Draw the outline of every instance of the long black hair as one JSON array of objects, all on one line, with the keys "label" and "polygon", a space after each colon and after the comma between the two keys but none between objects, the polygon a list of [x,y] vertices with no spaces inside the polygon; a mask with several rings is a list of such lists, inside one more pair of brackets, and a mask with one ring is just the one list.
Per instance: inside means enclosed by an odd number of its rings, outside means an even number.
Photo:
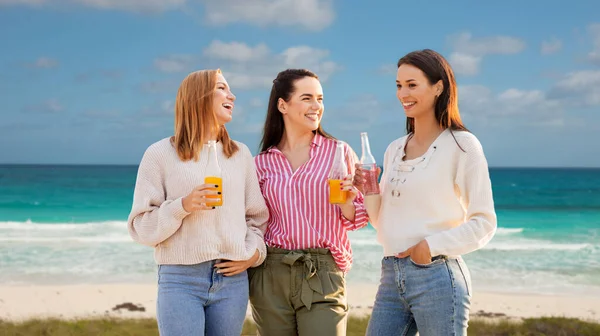
[{"label": "long black hair", "polygon": [[[279,144],[284,134],[285,127],[282,113],[278,110],[278,101],[281,97],[284,101],[288,102],[295,91],[295,82],[306,77],[311,77],[319,80],[318,76],[314,73],[306,69],[287,69],[280,72],[274,80],[270,94],[265,123],[263,129],[263,133],[260,145],[260,152],[264,152],[269,148]],[[318,127],[314,132],[332,140],[334,138],[322,129],[320,123]]]}]

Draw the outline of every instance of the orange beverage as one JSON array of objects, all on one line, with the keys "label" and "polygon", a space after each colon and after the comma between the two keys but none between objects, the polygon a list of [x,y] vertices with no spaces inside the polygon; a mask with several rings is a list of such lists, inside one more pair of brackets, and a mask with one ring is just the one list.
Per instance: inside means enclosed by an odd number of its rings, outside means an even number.
[{"label": "orange beverage", "polygon": [[207,176],[209,177],[205,177],[205,179],[204,183],[207,184],[211,184],[218,185],[218,187],[216,188],[212,188],[210,189],[215,190],[221,192],[221,194],[219,195],[207,195],[206,198],[220,198],[220,200],[214,202],[210,202],[206,203],[206,206],[210,207],[217,206],[222,206],[223,202],[222,197],[222,179],[223,178],[219,177]]},{"label": "orange beverage", "polygon": [[329,181],[328,179],[330,192],[329,201],[332,204],[342,204],[346,203],[348,192],[348,191],[341,190],[341,186],[342,180],[338,179],[330,179]]}]

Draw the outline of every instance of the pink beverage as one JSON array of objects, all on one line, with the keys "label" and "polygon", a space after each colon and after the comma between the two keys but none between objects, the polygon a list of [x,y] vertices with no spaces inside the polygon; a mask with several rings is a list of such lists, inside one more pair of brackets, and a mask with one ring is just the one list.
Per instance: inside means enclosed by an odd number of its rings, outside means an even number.
[{"label": "pink beverage", "polygon": [[377,173],[377,164],[362,164],[362,168],[364,173],[365,182],[363,188],[363,194],[366,195],[379,194],[380,190],[379,185]]},{"label": "pink beverage", "polygon": [[377,165],[374,156],[371,154],[369,141],[368,136],[366,132],[362,132],[361,135],[362,152],[361,161],[362,168],[364,172],[365,182],[363,189],[363,194],[366,195],[379,194],[380,191],[377,173]]}]

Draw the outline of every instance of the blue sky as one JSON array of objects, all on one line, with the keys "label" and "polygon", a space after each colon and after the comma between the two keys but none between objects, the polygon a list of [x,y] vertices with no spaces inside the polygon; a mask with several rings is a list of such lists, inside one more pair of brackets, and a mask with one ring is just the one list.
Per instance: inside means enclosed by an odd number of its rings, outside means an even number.
[{"label": "blue sky", "polygon": [[137,164],[148,145],[173,133],[173,101],[179,84],[186,74],[197,69],[221,67],[238,99],[233,120],[228,126],[232,137],[247,144],[256,153],[271,82],[277,72],[289,67],[305,67],[316,72],[322,79],[325,96],[324,128],[335,136],[350,143],[360,156],[360,131],[370,132],[372,150],[380,163],[388,143],[404,134],[404,113],[395,96],[395,62],[410,50],[433,48],[448,58],[456,73],[459,86],[459,105],[464,121],[483,144],[490,166],[555,166],[600,167],[600,4],[596,1],[508,1],[484,3],[480,1],[431,2],[427,1],[231,0],[0,0],[0,163]]}]

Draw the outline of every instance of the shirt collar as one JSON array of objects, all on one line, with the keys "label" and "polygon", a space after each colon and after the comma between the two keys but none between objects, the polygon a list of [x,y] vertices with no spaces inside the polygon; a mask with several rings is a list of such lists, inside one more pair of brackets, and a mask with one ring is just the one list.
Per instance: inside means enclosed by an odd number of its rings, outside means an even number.
[{"label": "shirt collar", "polygon": [[[317,133],[315,133],[315,135],[312,140],[311,143],[311,147],[318,147],[322,146],[322,145],[325,140],[325,138],[321,135]],[[277,146],[273,145],[266,150],[267,153],[271,153],[272,151],[276,151],[280,152]]]}]

